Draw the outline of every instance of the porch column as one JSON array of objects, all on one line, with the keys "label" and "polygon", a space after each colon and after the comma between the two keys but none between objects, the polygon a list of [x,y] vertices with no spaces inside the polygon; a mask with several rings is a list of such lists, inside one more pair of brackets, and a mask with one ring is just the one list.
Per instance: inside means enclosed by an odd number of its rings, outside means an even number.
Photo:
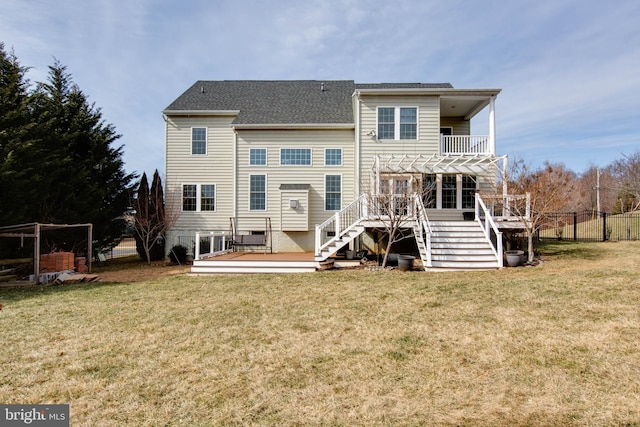
[{"label": "porch column", "polygon": [[489,100],[490,101],[489,122],[489,148],[491,156],[496,154],[496,133],[495,110],[495,97],[491,96]]}]

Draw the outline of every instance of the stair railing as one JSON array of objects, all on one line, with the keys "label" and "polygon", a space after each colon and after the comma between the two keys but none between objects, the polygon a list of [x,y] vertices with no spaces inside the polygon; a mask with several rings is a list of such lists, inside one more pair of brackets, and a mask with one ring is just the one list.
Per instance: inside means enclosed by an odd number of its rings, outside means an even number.
[{"label": "stair railing", "polygon": [[343,236],[347,232],[355,226],[366,215],[367,209],[367,198],[365,193],[357,199],[322,223],[315,226],[315,256],[320,256],[321,252]]},{"label": "stair railing", "polygon": [[422,238],[425,244],[426,250],[426,267],[432,267],[432,247],[431,242],[432,230],[422,198],[417,193],[414,197],[414,203],[416,215],[418,233]]},{"label": "stair railing", "polygon": [[502,232],[499,231],[486,205],[478,193],[475,193],[475,218],[477,222],[479,222],[482,227],[485,237],[491,244],[492,249],[498,261],[499,267],[503,267],[503,253]]}]

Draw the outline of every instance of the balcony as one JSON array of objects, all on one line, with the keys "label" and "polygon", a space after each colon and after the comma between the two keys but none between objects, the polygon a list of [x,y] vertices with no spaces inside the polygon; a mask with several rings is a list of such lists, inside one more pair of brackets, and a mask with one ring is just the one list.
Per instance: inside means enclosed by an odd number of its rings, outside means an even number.
[{"label": "balcony", "polygon": [[440,140],[440,151],[441,155],[483,155],[487,156],[495,154],[495,150],[493,147],[490,136],[484,135],[441,135]]}]

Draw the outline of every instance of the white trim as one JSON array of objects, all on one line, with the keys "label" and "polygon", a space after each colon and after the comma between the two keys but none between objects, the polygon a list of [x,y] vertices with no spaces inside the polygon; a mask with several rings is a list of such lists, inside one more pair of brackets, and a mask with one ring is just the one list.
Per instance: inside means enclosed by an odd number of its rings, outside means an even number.
[{"label": "white trim", "polygon": [[[208,127],[206,126],[191,126],[190,129],[190,155],[199,157],[208,155]],[[196,129],[204,129],[205,131],[205,153],[198,153],[194,154],[193,151],[193,146],[194,142],[193,135],[193,130]]]},{"label": "white trim", "polygon": [[[253,167],[268,166],[268,148],[266,147],[251,147],[249,148],[248,159],[248,166]],[[263,164],[252,164],[251,161],[251,151],[253,150],[264,150],[265,152],[265,163]]]},{"label": "white trim", "polygon": [[[332,173],[325,173],[323,181],[323,195],[324,195],[323,199],[324,203],[323,204],[324,212],[339,212],[341,209],[342,211],[344,193],[343,195],[343,173],[336,174]],[[327,176],[340,176],[340,207],[335,210],[326,210],[327,202],[327,186],[326,182]]]},{"label": "white trim", "polygon": [[[248,212],[266,212],[268,209],[268,177],[266,173],[248,173],[248,189],[247,202],[248,200],[247,209]],[[264,176],[264,187],[265,205],[264,209],[251,209],[251,176]]]},{"label": "white trim", "polygon": [[[281,147],[279,150],[279,166],[290,167],[309,167],[313,166],[313,149],[310,147]],[[309,159],[310,157],[310,163],[308,164],[283,164],[282,161],[282,151],[284,150],[309,150],[310,154]]]},{"label": "white trim", "polygon": [[[324,152],[324,166],[329,167],[340,167],[344,165],[344,150],[342,147],[338,148],[330,147],[325,147]],[[338,164],[328,164],[327,161],[327,150],[339,150],[340,152],[340,163]]]},{"label": "white trim", "polygon": [[[186,213],[213,213],[217,212],[218,202],[217,189],[217,184],[208,182],[201,183],[185,182],[180,184],[180,204],[181,212]],[[214,210],[201,210],[202,202],[202,185],[212,185],[214,188]],[[196,186],[196,210],[184,210],[184,186],[188,185],[192,185]]]},{"label": "white trim", "polygon": [[[405,105],[376,105],[376,139],[380,141],[418,141],[420,138],[419,131],[420,125],[420,111],[419,106]],[[401,109],[416,109],[416,138],[406,139],[400,139],[400,125]],[[394,139],[384,138],[386,139],[380,138],[379,131],[379,108],[394,108]]]}]

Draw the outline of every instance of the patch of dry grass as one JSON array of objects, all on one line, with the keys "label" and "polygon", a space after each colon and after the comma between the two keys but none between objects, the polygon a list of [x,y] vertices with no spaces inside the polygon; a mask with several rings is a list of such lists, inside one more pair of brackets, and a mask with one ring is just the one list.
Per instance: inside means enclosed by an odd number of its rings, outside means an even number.
[{"label": "patch of dry grass", "polygon": [[128,284],[97,283],[0,292],[3,345],[0,349],[0,403],[70,403],[72,425],[528,425],[640,425],[640,242],[549,245],[545,261],[540,267],[469,273],[334,271],[294,275],[239,275],[192,277],[181,275]]}]

